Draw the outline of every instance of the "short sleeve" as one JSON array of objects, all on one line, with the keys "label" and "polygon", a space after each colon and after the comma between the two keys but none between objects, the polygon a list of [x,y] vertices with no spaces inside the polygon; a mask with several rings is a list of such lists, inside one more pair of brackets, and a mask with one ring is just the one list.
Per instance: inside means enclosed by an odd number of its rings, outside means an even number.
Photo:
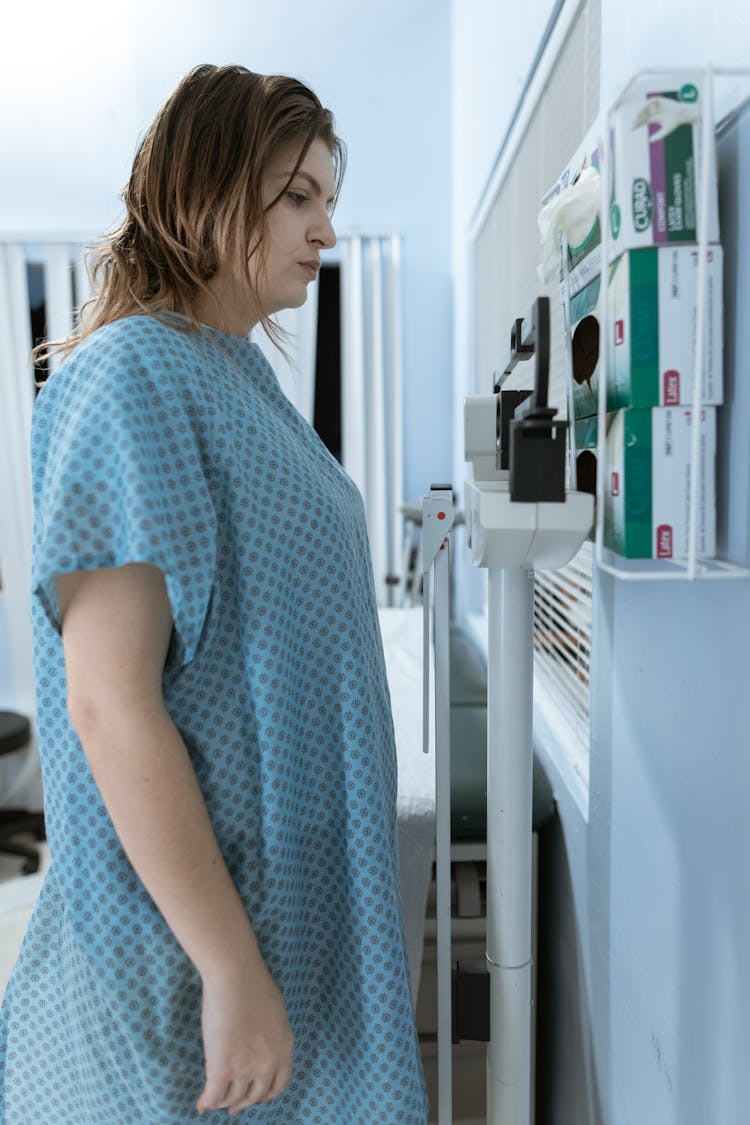
[{"label": "short sleeve", "polygon": [[32,586],[55,630],[61,631],[54,579],[60,573],[143,562],[158,566],[164,574],[175,625],[167,664],[177,668],[193,659],[206,621],[216,569],[216,520],[199,439],[199,419],[176,372],[160,378],[134,359],[110,349],[102,358],[82,356],[71,372],[60,369],[40,395],[34,415],[32,433],[35,515]]}]

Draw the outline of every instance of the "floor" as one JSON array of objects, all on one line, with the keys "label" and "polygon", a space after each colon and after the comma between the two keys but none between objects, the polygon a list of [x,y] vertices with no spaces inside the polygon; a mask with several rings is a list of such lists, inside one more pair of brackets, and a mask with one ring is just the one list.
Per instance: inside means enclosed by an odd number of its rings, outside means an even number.
[{"label": "floor", "polygon": [[[453,1046],[452,1059],[453,1125],[486,1125],[486,1046],[483,1042],[465,1041]],[[437,1099],[438,1079],[436,1030],[437,1026],[435,958],[434,940],[425,940],[417,1015],[417,1021],[422,1049],[422,1059],[431,1107],[430,1125],[437,1122]],[[472,943],[453,943],[453,953],[457,960],[465,959],[476,951]]]},{"label": "floor", "polygon": [[[485,1108],[485,1091],[486,1057],[484,1044],[472,1043],[462,1043],[453,1047],[452,1068],[452,1080],[454,1115],[452,1125],[486,1125]],[[431,1105],[436,1108],[437,1080],[437,1052],[435,1044],[423,1044],[422,1051],[423,1063]],[[434,1109],[430,1116],[429,1125],[437,1125],[437,1115]]]}]

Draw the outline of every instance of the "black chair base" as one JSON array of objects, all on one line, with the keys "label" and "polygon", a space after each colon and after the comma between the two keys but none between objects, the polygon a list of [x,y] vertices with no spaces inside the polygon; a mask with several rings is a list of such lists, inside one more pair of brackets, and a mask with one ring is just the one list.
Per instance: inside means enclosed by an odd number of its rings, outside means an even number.
[{"label": "black chair base", "polygon": [[0,853],[21,857],[25,860],[21,869],[23,875],[34,874],[39,870],[41,859],[39,849],[28,843],[22,843],[15,839],[20,834],[31,834],[39,842],[46,840],[44,813],[15,808],[0,809]]},{"label": "black chair base", "polygon": [[[37,841],[44,841],[46,837],[44,813],[20,808],[0,808],[0,854],[8,854],[26,859],[21,869],[23,874],[32,874],[39,870],[41,859],[38,848],[17,841],[15,837],[22,834],[32,834]],[[31,734],[31,724],[27,717],[14,712],[0,711],[0,757],[25,748],[29,742]]]}]

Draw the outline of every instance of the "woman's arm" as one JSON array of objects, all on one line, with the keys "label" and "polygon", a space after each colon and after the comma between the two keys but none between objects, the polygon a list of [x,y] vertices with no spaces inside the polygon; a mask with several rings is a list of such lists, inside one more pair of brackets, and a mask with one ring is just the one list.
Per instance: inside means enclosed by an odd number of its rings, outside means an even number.
[{"label": "woman's arm", "polygon": [[203,979],[203,1025],[207,1081],[198,1103],[199,1111],[230,1106],[234,1113],[254,1102],[267,1100],[284,1089],[291,1077],[292,1038],[280,994],[267,973],[246,913],[223,860],[184,743],[164,707],[161,680],[173,623],[163,572],[148,564],[129,564],[121,567],[56,576],[68,687],[68,712],[125,852],[176,937]]}]

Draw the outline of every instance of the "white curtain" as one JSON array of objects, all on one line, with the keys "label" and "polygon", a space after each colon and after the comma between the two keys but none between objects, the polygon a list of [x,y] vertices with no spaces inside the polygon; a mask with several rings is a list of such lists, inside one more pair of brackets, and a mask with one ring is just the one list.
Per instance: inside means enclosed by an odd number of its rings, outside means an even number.
[{"label": "white curtain", "polygon": [[[75,317],[74,276],[77,301],[85,300],[89,291],[80,245],[67,243],[27,246],[0,242],[0,573],[3,579],[0,594],[0,708],[19,712],[32,719],[32,742],[24,755],[14,754],[0,759],[0,806],[42,807],[42,786],[34,721],[36,708],[31,636],[31,604],[30,589],[32,514],[30,459],[31,418],[35,397],[33,368],[29,357],[32,346],[27,268],[30,262],[43,267],[48,333],[54,340],[68,335]],[[57,365],[53,358],[50,369]]]},{"label": "white curtain", "polygon": [[251,335],[252,340],[259,345],[269,361],[285,394],[304,418],[312,425],[314,413],[318,299],[319,284],[317,280],[308,287],[308,299],[301,308],[281,311],[273,318],[287,334],[283,342],[283,346],[288,358],[278,349],[263,330],[256,328]]},{"label": "white curtain", "polygon": [[398,236],[372,237],[346,237],[341,244],[342,403],[342,455],[344,467],[358,486],[364,498],[378,603],[386,606],[396,601],[394,580],[402,581],[403,497],[402,346],[400,279],[401,245]]},{"label": "white curtain", "polygon": [[4,709],[20,711],[29,716],[33,713],[34,696],[29,619],[30,609],[29,583],[32,517],[29,460],[30,428],[34,397],[33,371],[29,356],[32,345],[25,256],[21,247],[0,245],[0,513],[0,568],[4,634],[2,652],[7,655],[8,665],[3,659],[0,706]]},{"label": "white curtain", "polygon": [[[342,458],[344,467],[359,488],[364,498],[378,601],[381,605],[394,604],[398,585],[387,581],[388,576],[402,583],[403,502],[402,348],[400,306],[400,239],[395,236],[345,236],[339,239],[341,304]],[[312,424],[314,415],[318,296],[317,283],[310,287],[308,300],[302,308],[279,313],[275,319],[290,334],[284,346],[292,362],[287,361],[261,330],[252,335],[269,359],[283,389],[300,413]]]},{"label": "white curtain", "polygon": [[[33,720],[35,705],[30,620],[30,594],[29,587],[32,517],[29,451],[30,430],[34,396],[33,369],[29,358],[32,345],[25,253],[19,245],[0,245],[0,579],[0,708],[18,712]],[[25,754],[15,753],[0,759],[0,806],[18,805],[41,808],[41,777],[35,738]]]}]

